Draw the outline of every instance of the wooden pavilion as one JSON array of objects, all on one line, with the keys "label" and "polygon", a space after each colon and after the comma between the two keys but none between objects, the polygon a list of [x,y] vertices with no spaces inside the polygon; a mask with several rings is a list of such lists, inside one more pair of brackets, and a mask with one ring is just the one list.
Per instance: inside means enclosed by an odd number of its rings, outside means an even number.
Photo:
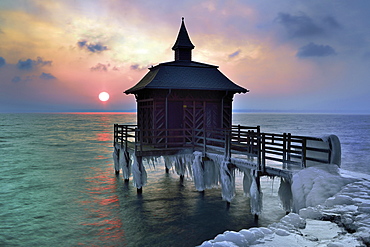
[{"label": "wooden pavilion", "polygon": [[[133,87],[125,91],[126,94],[134,94],[137,102],[137,128],[143,130],[143,142],[155,144],[164,144],[168,142],[175,143],[178,141],[178,145],[184,141],[180,138],[168,140],[168,138],[157,138],[161,136],[176,136],[181,129],[187,130],[209,128],[231,128],[232,120],[232,101],[235,93],[246,93],[248,90],[235,84],[218,70],[218,66],[192,61],[192,50],[195,48],[191,41],[185,26],[183,17],[181,26],[175,43],[172,48],[175,60],[171,62],[161,63],[153,67],[149,68],[149,72]],[[171,129],[171,133],[159,132],[155,133],[147,133],[153,130],[168,130]],[[191,136],[191,133],[182,133],[181,137]]]},{"label": "wooden pavilion", "polygon": [[[146,172],[142,161],[158,157],[163,157],[167,172],[173,165],[177,173],[182,179],[187,171],[193,176],[196,189],[200,191],[221,184],[223,199],[230,203],[235,193],[235,175],[234,170],[238,169],[244,173],[244,190],[246,194],[254,195],[250,211],[257,216],[261,210],[262,195],[260,191],[260,176],[278,176],[282,178],[282,187],[291,182],[293,169],[300,169],[317,164],[340,164],[341,156],[340,142],[337,136],[331,135],[320,138],[316,137],[294,136],[289,133],[278,134],[261,132],[259,126],[253,127],[232,125],[232,103],[235,93],[246,93],[248,90],[235,84],[218,70],[218,66],[192,61],[192,50],[194,49],[183,20],[175,43],[173,47],[175,61],[162,63],[150,68],[148,73],[133,87],[125,91],[126,94],[134,94],[137,102],[137,125],[114,125],[114,161],[116,174],[122,169],[123,177],[128,181],[132,170],[134,185],[140,194],[146,182]],[[287,204],[283,206],[289,212],[291,205]],[[257,186],[251,186],[253,182]]]}]

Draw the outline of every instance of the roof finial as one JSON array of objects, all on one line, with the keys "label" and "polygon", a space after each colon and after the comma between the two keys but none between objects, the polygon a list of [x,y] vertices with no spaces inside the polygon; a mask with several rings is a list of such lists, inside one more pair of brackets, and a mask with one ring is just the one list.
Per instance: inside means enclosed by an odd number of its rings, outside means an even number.
[{"label": "roof finial", "polygon": [[182,17],[182,21],[184,21],[184,17]]}]

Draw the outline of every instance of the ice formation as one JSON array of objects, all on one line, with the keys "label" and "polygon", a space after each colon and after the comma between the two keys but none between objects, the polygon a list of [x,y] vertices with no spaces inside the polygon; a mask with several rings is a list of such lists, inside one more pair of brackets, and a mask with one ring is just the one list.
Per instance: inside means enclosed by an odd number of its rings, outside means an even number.
[{"label": "ice formation", "polygon": [[221,166],[220,172],[221,176],[222,194],[222,199],[231,202],[231,201],[235,195],[235,173],[234,169],[231,168],[231,163],[227,161],[224,161]]},{"label": "ice formation", "polygon": [[113,155],[114,167],[115,171],[119,171],[121,167],[120,166],[119,160],[120,146],[121,145],[117,144],[114,147]]},{"label": "ice formation", "polygon": [[137,157],[134,155],[133,154],[134,161],[132,167],[133,174],[133,178],[134,186],[139,189],[146,185],[147,179],[147,175],[143,162],[139,162]]},{"label": "ice formation", "polygon": [[255,215],[259,215],[262,211],[262,192],[261,192],[256,180],[257,179],[252,179],[252,182],[250,188],[251,206],[251,213]]},{"label": "ice formation", "polygon": [[[238,232],[228,231],[218,235],[212,240],[204,241],[200,247],[225,246],[310,246],[330,246],[334,247],[345,246],[370,246],[370,176],[358,176],[354,177],[343,170],[338,169],[337,165],[322,165],[301,170],[293,176],[292,190],[294,207],[297,212],[288,214],[278,222],[271,224],[267,227],[244,229]],[[285,183],[283,187],[288,186]]]},{"label": "ice formation", "polygon": [[126,150],[126,148],[121,148],[120,150],[119,159],[120,167],[121,167],[124,179],[128,180],[131,174],[131,162],[129,153]]},{"label": "ice formation", "polygon": [[284,178],[281,178],[281,181],[280,186],[278,192],[279,197],[282,204],[283,209],[287,212],[291,212],[293,204],[293,198],[290,181]]},{"label": "ice formation", "polygon": [[201,159],[202,159],[202,153],[198,152],[194,154],[194,159],[192,167],[194,176],[194,182],[195,186],[198,191],[204,191],[205,187],[204,176],[204,170]]}]

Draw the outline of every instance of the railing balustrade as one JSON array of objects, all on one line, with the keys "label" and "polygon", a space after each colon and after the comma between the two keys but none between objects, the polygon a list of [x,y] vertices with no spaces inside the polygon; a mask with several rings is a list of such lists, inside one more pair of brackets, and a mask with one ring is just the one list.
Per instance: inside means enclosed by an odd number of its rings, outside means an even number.
[{"label": "railing balustrade", "polygon": [[270,133],[260,133],[260,126],[253,127],[234,125],[229,129],[220,128],[216,129],[138,129],[136,125],[122,125],[114,124],[114,144],[124,145],[127,149],[129,143],[134,143],[135,152],[143,153],[146,150],[158,149],[163,150],[180,150],[184,148],[190,148],[201,151],[205,154],[210,151],[223,152],[226,159],[230,159],[232,154],[240,154],[255,157],[260,171],[264,171],[267,164],[272,164],[277,163],[298,165],[302,168],[306,167],[308,161],[313,162],[330,163],[330,159],[331,151],[329,146],[312,145],[312,143],[319,142],[323,143],[322,139],[313,137],[301,136],[294,136],[289,133],[278,134]]}]

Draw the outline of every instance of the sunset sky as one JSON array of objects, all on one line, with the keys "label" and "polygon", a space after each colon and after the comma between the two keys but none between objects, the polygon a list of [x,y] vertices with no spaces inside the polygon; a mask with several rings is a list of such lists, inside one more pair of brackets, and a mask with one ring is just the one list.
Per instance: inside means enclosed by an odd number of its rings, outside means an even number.
[{"label": "sunset sky", "polygon": [[[181,17],[185,17],[185,24],[194,46],[193,60],[219,66],[220,71],[237,84],[251,91],[246,94],[237,94],[234,98],[234,110],[340,113],[370,113],[370,0],[347,1],[303,0],[253,0],[210,0],[206,1],[190,0],[181,1],[165,0],[161,1],[129,0],[0,0],[0,112],[65,112],[88,111],[134,111],[136,106],[135,98],[122,93],[134,85],[147,73],[150,66],[173,60],[174,55],[171,49],[176,39],[181,23]],[[97,96],[103,91],[110,93],[110,99],[104,103]]]}]

